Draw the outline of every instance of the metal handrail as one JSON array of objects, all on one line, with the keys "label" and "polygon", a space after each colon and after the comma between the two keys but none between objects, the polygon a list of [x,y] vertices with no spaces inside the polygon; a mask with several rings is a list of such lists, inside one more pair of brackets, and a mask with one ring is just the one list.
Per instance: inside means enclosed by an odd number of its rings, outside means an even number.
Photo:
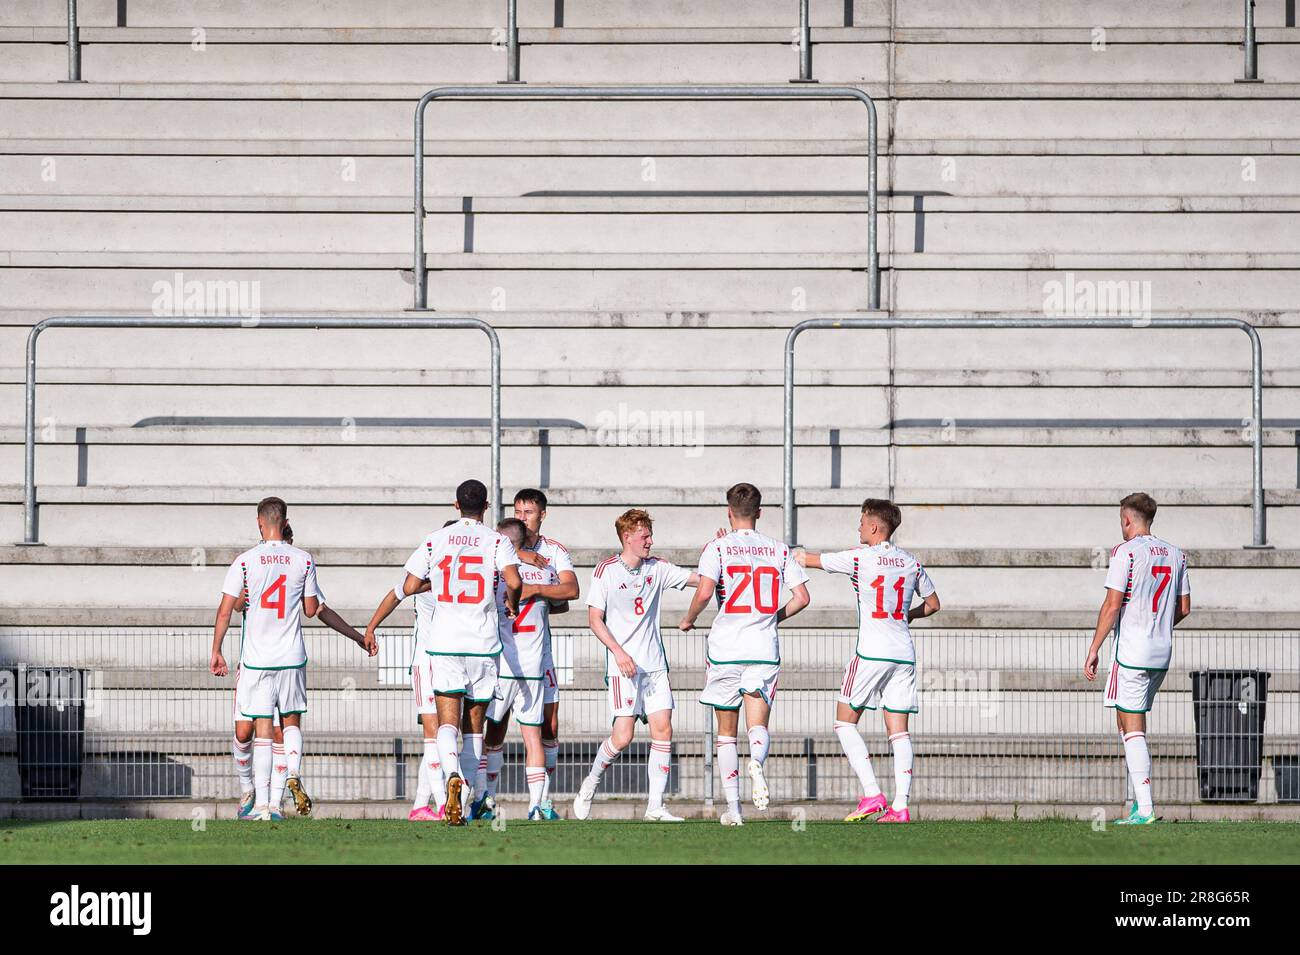
[{"label": "metal handrail", "polygon": [[1136,320],[1119,318],[978,318],[934,317],[817,318],[801,321],[791,328],[786,338],[784,376],[783,514],[785,542],[795,544],[795,493],[793,479],[794,383],[794,350],[796,340],[803,331],[814,328],[891,329],[921,328],[938,329],[978,328],[1095,329],[1168,328],[1240,329],[1250,337],[1252,350],[1252,438],[1253,444],[1252,489],[1253,541],[1250,547],[1267,548],[1263,483],[1262,348],[1257,330],[1245,320],[1226,318],[1156,318]]},{"label": "metal handrail", "polygon": [[499,337],[492,326],[478,318],[409,316],[396,318],[331,316],[327,317],[260,317],[253,319],[231,316],[146,317],[142,316],[59,316],[45,319],[33,325],[27,341],[25,401],[24,544],[38,545],[35,467],[35,441],[37,342],[40,335],[47,328],[78,327],[101,328],[264,328],[342,329],[478,329],[489,338],[491,358],[491,469],[489,490],[495,521],[502,515],[500,462],[501,458],[501,381]]},{"label": "metal handrail", "polygon": [[517,8],[517,0],[508,0],[507,5],[506,47],[507,51],[507,74],[506,83],[520,83],[520,65]]},{"label": "metal handrail", "polygon": [[1258,81],[1257,56],[1257,47],[1254,14],[1255,0],[1244,0],[1244,54],[1245,58],[1244,73],[1244,80],[1249,82]]},{"label": "metal handrail", "polygon": [[868,289],[869,309],[880,308],[880,280],[877,247],[877,112],[873,97],[856,87],[838,86],[728,86],[653,85],[641,86],[566,86],[540,87],[489,85],[438,87],[421,96],[415,110],[414,139],[414,310],[427,309],[427,267],[424,252],[424,112],[433,99],[519,98],[534,99],[610,98],[721,99],[852,99],[862,102],[868,109]]},{"label": "metal handrail", "polygon": [[67,41],[68,53],[68,82],[82,82],[81,71],[81,57],[77,16],[77,0],[68,0],[68,37]]},{"label": "metal handrail", "polygon": [[810,0],[800,0],[800,21],[798,31],[798,43],[800,76],[791,82],[816,82],[812,74],[812,49],[810,19]]}]

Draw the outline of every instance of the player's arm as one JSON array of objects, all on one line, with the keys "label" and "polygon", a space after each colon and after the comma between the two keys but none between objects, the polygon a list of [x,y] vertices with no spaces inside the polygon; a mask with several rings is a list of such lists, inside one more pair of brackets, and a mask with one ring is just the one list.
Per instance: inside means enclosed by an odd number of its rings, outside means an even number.
[{"label": "player's arm", "polygon": [[302,599],[302,608],[305,615],[310,618],[316,617],[322,605],[319,598],[315,596],[304,595]]},{"label": "player's arm", "polygon": [[1191,609],[1191,596],[1189,592],[1180,596],[1175,610],[1174,619],[1174,625],[1176,626],[1190,615]]},{"label": "player's arm", "polygon": [[551,609],[556,611],[556,604],[577,599],[580,591],[576,573],[572,571],[560,571],[559,576],[559,582],[552,584],[528,584],[523,586],[520,596],[520,602],[536,597],[540,597],[551,602]]},{"label": "player's arm", "polygon": [[518,565],[513,562],[504,566],[501,571],[502,577],[506,585],[506,603],[508,615],[512,618],[517,616],[523,583],[518,569]]},{"label": "player's arm", "polygon": [[629,679],[635,678],[637,670],[636,663],[620,644],[607,627],[605,620],[605,611],[595,607],[588,607],[588,618],[589,626],[601,644],[611,653],[620,672]]},{"label": "player's arm", "polygon": [[823,569],[821,554],[809,552],[804,550],[796,550],[794,554],[796,560],[802,568],[810,568]]},{"label": "player's arm", "polygon": [[1108,635],[1112,632],[1118,619],[1123,600],[1123,591],[1107,588],[1106,595],[1100,610],[1095,632],[1086,657],[1083,670],[1085,678],[1092,682],[1096,678],[1099,661],[1099,651]]},{"label": "player's arm", "polygon": [[367,626],[363,645],[372,656],[377,652],[377,641],[376,630],[399,605],[403,598],[430,589],[429,581],[415,576],[408,571],[401,585],[386,592]]},{"label": "player's arm", "polygon": [[340,615],[327,605],[323,604],[319,608],[318,619],[326,626],[351,640],[367,651],[371,656],[375,655],[378,649],[376,644],[372,647],[368,645],[364,635],[346,623]]},{"label": "player's arm", "polygon": [[228,667],[222,655],[222,648],[224,641],[238,597],[223,593],[221,601],[217,610],[214,628],[214,635],[210,658],[210,671],[214,676],[223,677],[228,674]]},{"label": "player's arm", "polygon": [[925,598],[920,605],[914,606],[909,609],[907,618],[909,623],[915,620],[931,616],[940,610],[941,606],[937,591],[935,591]]},{"label": "player's arm", "polygon": [[810,597],[806,584],[800,583],[791,588],[791,595],[788,601],[778,612],[776,621],[781,622],[797,614],[810,604]]},{"label": "player's arm", "polygon": [[716,583],[713,579],[696,573],[691,575],[697,582],[696,591],[686,613],[679,623],[678,629],[684,632],[692,630],[699,615],[713,597],[716,587]]}]

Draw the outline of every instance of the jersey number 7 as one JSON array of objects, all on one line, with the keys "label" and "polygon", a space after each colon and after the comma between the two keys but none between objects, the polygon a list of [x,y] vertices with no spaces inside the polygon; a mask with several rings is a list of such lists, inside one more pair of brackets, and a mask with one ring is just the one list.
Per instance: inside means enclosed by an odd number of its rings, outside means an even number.
[{"label": "jersey number 7", "polygon": [[1158,579],[1157,588],[1152,600],[1152,613],[1158,613],[1161,599],[1170,582],[1172,575],[1172,567],[1167,565],[1153,565],[1151,569],[1152,576]]}]

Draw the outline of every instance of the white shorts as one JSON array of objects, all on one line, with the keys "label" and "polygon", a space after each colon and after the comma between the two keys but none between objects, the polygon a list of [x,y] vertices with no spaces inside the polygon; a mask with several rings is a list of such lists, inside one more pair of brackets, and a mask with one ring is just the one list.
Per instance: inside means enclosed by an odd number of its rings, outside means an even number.
[{"label": "white shorts", "polygon": [[1112,663],[1106,682],[1103,706],[1117,709],[1123,712],[1144,713],[1151,711],[1155,696],[1165,677],[1167,671],[1135,669]]},{"label": "white shorts", "polygon": [[543,667],[543,702],[546,706],[559,702],[559,695],[558,680],[556,674],[551,648],[548,646],[544,648],[542,663]]},{"label": "white shorts", "polygon": [[237,718],[247,719],[272,718],[278,713],[288,715],[305,713],[307,709],[306,684],[306,666],[288,669],[266,670],[240,667],[238,675],[236,689],[236,710]]},{"label": "white shorts", "polygon": [[708,663],[705,686],[700,697],[700,703],[717,709],[736,710],[740,708],[743,694],[758,692],[769,706],[773,705],[780,673],[780,664],[756,663]]},{"label": "white shorts", "polygon": [[436,655],[426,654],[430,662],[428,678],[434,693],[444,695],[463,694],[468,702],[489,702],[496,696],[498,673],[498,656],[448,655]]},{"label": "white shorts", "polygon": [[838,702],[846,704],[857,711],[882,707],[887,711],[913,713],[918,711],[915,664],[865,659],[855,655],[845,667]]},{"label": "white shorts", "polygon": [[666,710],[671,711],[675,706],[667,670],[648,672],[639,670],[634,678],[630,679],[620,674],[606,678],[612,718],[632,716],[647,721],[647,715]]},{"label": "white shorts", "polygon": [[516,722],[522,725],[539,726],[543,723],[543,713],[544,679],[521,679],[502,677],[498,684],[498,694],[488,706],[487,719],[500,724],[513,711]]},{"label": "white shorts", "polygon": [[[237,666],[235,681],[236,687],[235,693],[232,697],[232,720],[236,722],[248,720],[240,711],[239,706],[239,698],[238,687],[241,668]],[[279,708],[277,704],[273,712],[273,724],[276,728],[281,726],[281,721]]]}]

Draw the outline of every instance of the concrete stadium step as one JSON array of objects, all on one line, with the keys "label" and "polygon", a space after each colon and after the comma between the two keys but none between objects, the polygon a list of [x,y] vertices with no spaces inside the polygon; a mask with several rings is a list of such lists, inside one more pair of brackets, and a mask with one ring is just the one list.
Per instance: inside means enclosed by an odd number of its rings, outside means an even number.
[{"label": "concrete stadium step", "polygon": [[[908,28],[931,27],[959,28],[1089,28],[1100,25],[1135,27],[1221,27],[1238,29],[1242,27],[1243,11],[1236,5],[1204,0],[1154,0],[1136,7],[1121,0],[1100,0],[1096,2],[1073,0],[1047,5],[1025,5],[1012,0],[918,0],[898,8],[897,26]],[[1256,26],[1278,27],[1286,25],[1283,5],[1260,4],[1256,12]]]},{"label": "concrete stadium step", "polygon": [[[270,7],[255,0],[192,0],[180,5],[159,0],[130,0],[127,15],[129,26],[190,28],[196,25],[230,28],[420,28],[441,27],[476,28],[505,26],[505,4],[467,4],[446,0],[388,0],[379,8],[365,0],[322,0],[283,2]],[[649,7],[631,0],[570,0],[559,8],[550,0],[521,0],[518,6],[520,28],[565,26],[573,28],[684,27],[783,27],[788,30],[798,24],[798,9],[785,0],[751,0],[738,6],[670,0]],[[882,25],[888,23],[888,7],[880,0],[855,0],[849,25],[842,4],[814,4],[812,24],[819,27]],[[0,18],[0,25],[55,26],[65,23],[66,13],[42,0],[13,0]],[[79,23],[86,27],[112,27],[118,23],[114,0],[80,0]],[[562,23],[556,23],[557,11],[562,11]]]},{"label": "concrete stadium step", "polygon": [[[835,209],[831,201],[796,210],[788,203],[762,203],[713,211],[497,210],[489,208],[426,215],[425,250],[431,262],[496,263],[502,255],[532,268],[576,259],[617,268],[629,254],[685,262],[685,256],[755,254],[760,262],[796,261],[803,256],[861,257],[867,250],[867,217],[858,210]],[[1130,258],[1192,256],[1211,266],[1234,256],[1271,254],[1294,266],[1284,255],[1300,248],[1299,198],[1280,210],[1226,214],[1219,212],[976,212],[931,210],[920,214],[896,213],[879,221],[880,249],[894,249],[885,261],[904,268],[898,254],[947,255],[1060,255],[1088,257],[1120,265]],[[38,264],[57,255],[111,254],[126,257],[168,258],[188,254],[214,264],[234,254],[308,253],[337,256],[347,263],[373,253],[404,257],[410,242],[410,211],[303,212],[149,211],[130,209],[117,211],[0,211],[0,238],[12,263]]]},{"label": "concrete stadium step", "polygon": [[[1234,131],[1255,139],[1294,139],[1300,131],[1300,106],[1292,85],[1268,84],[1267,97],[1253,84],[1106,87],[1102,85],[920,84],[897,88],[895,109],[881,112],[880,140],[948,141],[1002,139],[1065,141],[1112,140],[1120,128],[1130,140],[1199,140]],[[351,86],[328,89],[303,86],[193,84],[193,88],[152,85],[88,85],[71,93],[11,83],[0,88],[8,103],[0,122],[0,140],[124,139],[124,132],[162,130],[174,140],[280,140],[317,141],[338,138],[409,143],[413,102],[424,88]],[[759,101],[677,102],[669,108],[658,102],[507,101],[488,103],[443,101],[427,115],[427,136],[431,141],[506,140],[537,142],[598,139],[606,144],[672,140],[712,140],[718,129],[729,129],[732,136],[777,143],[794,139],[862,141],[866,135],[866,112],[858,101],[764,102]],[[341,91],[363,98],[339,99]]]},{"label": "concrete stadium step", "polygon": [[[40,539],[53,546],[157,546],[158,540],[203,541],[206,545],[234,546],[247,539],[250,509],[267,493],[279,493],[292,505],[293,521],[305,547],[389,547],[412,541],[450,517],[454,488],[405,489],[389,487],[321,488],[279,483],[272,486],[190,487],[148,485],[76,487],[40,482],[38,488]],[[1097,548],[1106,551],[1114,544],[1117,501],[1132,488],[1104,485],[1089,489],[905,488],[871,486],[798,490],[798,539],[814,549],[841,549],[854,542],[862,498],[891,495],[905,510],[905,523],[897,539],[905,547],[942,547],[974,540],[986,547]],[[722,488],[547,487],[551,515],[547,531],[575,551],[611,547],[613,519],[630,505],[650,508],[661,542],[700,541],[701,530],[726,524]],[[1176,489],[1144,485],[1160,503],[1160,533],[1188,548],[1236,547],[1252,539],[1248,488]],[[1268,539],[1277,547],[1300,547],[1300,490],[1268,490]],[[0,543],[22,539],[22,485],[0,485]],[[783,536],[779,485],[765,485],[764,531],[772,536]],[[506,509],[528,474],[506,474]]]},{"label": "concrete stadium step", "polygon": [[[817,203],[833,203],[837,209],[857,209],[865,203],[866,157],[832,155],[620,156],[426,156],[426,208],[431,211],[458,211],[469,196],[472,211],[525,207],[524,200],[586,208],[602,202],[666,209],[685,204],[706,207],[790,201],[809,209]],[[1262,201],[1270,196],[1293,200],[1300,188],[1300,155],[1231,154],[1186,156],[1014,155],[951,156],[901,155],[880,157],[881,210],[909,211],[919,200],[922,209],[1005,208],[992,198],[1037,203],[1048,209],[1093,208],[1084,201],[1093,198],[1118,211],[1129,208],[1124,199],[1186,202],[1179,208],[1198,209],[1215,197]],[[59,197],[109,207],[114,200],[142,203],[149,197],[180,203],[286,200],[366,199],[378,208],[384,198],[409,211],[412,191],[410,156],[335,156],[325,143],[320,156],[251,155],[247,156],[48,154],[3,155],[11,144],[0,141],[0,176],[6,188],[5,207],[23,197]],[[973,207],[957,204],[961,200],[984,199]]]},{"label": "concrete stadium step", "polygon": [[[1194,429],[1211,443],[1219,443],[1251,413],[1245,388],[1099,388],[901,387],[887,388],[883,379],[871,385],[801,386],[796,393],[796,427],[815,430],[825,440],[830,427],[898,429],[897,442],[932,441],[934,430],[955,442],[1006,443],[1010,429],[1052,429],[1047,438],[1067,442],[1107,428],[1109,439],[1125,444],[1127,430],[1160,444]],[[285,426],[342,429],[407,428],[417,430],[458,426],[462,421],[423,414],[424,410],[459,405],[467,416],[484,420],[482,386],[396,385],[376,382],[362,386],[214,384],[200,374],[190,383],[129,385],[125,380],[39,385],[38,411],[43,443],[60,429],[126,426],[138,431],[155,428],[207,429],[241,427],[256,441],[259,428]],[[502,391],[502,415],[506,427],[563,430],[604,429],[611,438],[643,431],[678,428],[717,436],[719,428],[769,429],[782,418],[783,390],[776,382],[761,385],[728,383],[688,385],[667,380],[654,387],[524,384],[515,379]],[[1292,421],[1300,428],[1300,388],[1271,387],[1267,396],[1265,426],[1282,430]],[[21,385],[0,383],[0,430],[16,429],[2,440],[20,440],[24,409]],[[292,441],[294,432],[275,432]]]},{"label": "concrete stadium step", "polygon": [[[1057,431],[1055,444],[1024,446],[1029,430],[1004,444],[962,445],[945,440],[941,429],[933,429],[932,443],[885,447],[889,435],[875,430],[856,435],[803,440],[796,452],[803,483],[836,486],[965,487],[977,473],[981,483],[1020,488],[1040,487],[1045,475],[1057,475],[1063,487],[1136,486],[1149,479],[1152,467],[1166,470],[1170,486],[1243,488],[1249,484],[1251,449],[1238,430],[1223,435],[1218,445],[1182,434],[1163,447],[1131,435],[1132,446],[1122,446],[1107,432],[1077,439]],[[455,432],[398,435],[399,442],[345,429],[322,429],[321,442],[299,437],[294,443],[253,444],[248,438],[222,440],[218,434],[194,435],[184,447],[157,433],[129,437],[134,443],[75,442],[37,444],[36,465],[40,480],[65,485],[117,485],[139,480],[180,485],[252,483],[272,485],[296,478],[303,483],[412,487],[453,484],[460,480],[465,460],[486,457],[486,441],[471,451]],[[735,434],[726,445],[693,440],[694,435],[667,436],[678,444],[661,446],[601,445],[585,432],[553,432],[546,446],[537,444],[535,433],[519,443],[503,442],[502,469],[534,483],[548,479],[560,486],[577,484],[598,472],[615,486],[635,482],[705,487],[717,485],[718,475],[744,473],[749,480],[771,486],[781,479],[781,444],[775,431],[759,444],[753,434]],[[1300,487],[1294,430],[1269,436],[1264,452],[1265,486],[1277,489]],[[20,474],[23,458],[21,442],[0,445],[0,463],[9,474]],[[587,443],[569,444],[566,435]]]},{"label": "concrete stadium step", "polygon": [[[635,267],[561,270],[523,267],[502,269],[454,269],[430,274],[428,307],[444,314],[493,311],[645,311],[648,307],[673,312],[783,311],[801,305],[816,313],[860,310],[867,304],[867,275],[853,267],[752,269],[752,257],[729,268],[649,269]],[[86,266],[75,268],[76,280],[68,280],[73,264],[0,267],[0,294],[11,307],[57,314],[120,311],[149,312],[157,296],[156,282],[170,283],[177,271],[195,281],[257,283],[262,313],[398,311],[412,306],[411,275],[403,268],[322,267],[320,262],[285,256],[280,270],[230,265],[216,270],[188,256],[178,265]],[[1064,272],[1027,256],[1017,269],[1006,261],[995,267],[911,268],[885,272],[881,304],[902,312],[964,314],[976,303],[990,313],[1042,315],[1047,284],[1065,281]],[[1191,257],[1180,257],[1180,268],[1158,272],[1164,314],[1219,315],[1291,314],[1300,295],[1300,270],[1248,268],[1240,264],[1207,271]],[[1152,271],[1093,270],[1060,266],[1079,283],[1140,283],[1152,280]]]},{"label": "concrete stadium step", "polygon": [[[254,35],[242,41],[212,36],[196,51],[189,31],[167,43],[151,36],[135,43],[82,41],[82,76],[95,83],[423,83],[429,86],[494,83],[506,77],[506,53],[502,36],[485,29],[459,42],[402,37],[371,44],[270,42]],[[576,84],[781,83],[798,74],[798,59],[788,30],[775,29],[756,36],[733,35],[713,41],[672,42],[662,38],[629,35],[598,44],[538,44],[535,37],[521,36],[520,73],[529,83]],[[816,72],[820,83],[886,83],[889,51],[886,43],[820,43],[816,49]],[[53,43],[0,43],[0,82],[52,81],[66,71],[66,53]],[[1211,53],[1187,56],[1196,62],[1168,75],[1170,81],[1195,81],[1233,76],[1227,57]],[[1295,76],[1281,49],[1269,53],[1263,63],[1269,77]],[[1239,66],[1240,54],[1230,58]]]}]

